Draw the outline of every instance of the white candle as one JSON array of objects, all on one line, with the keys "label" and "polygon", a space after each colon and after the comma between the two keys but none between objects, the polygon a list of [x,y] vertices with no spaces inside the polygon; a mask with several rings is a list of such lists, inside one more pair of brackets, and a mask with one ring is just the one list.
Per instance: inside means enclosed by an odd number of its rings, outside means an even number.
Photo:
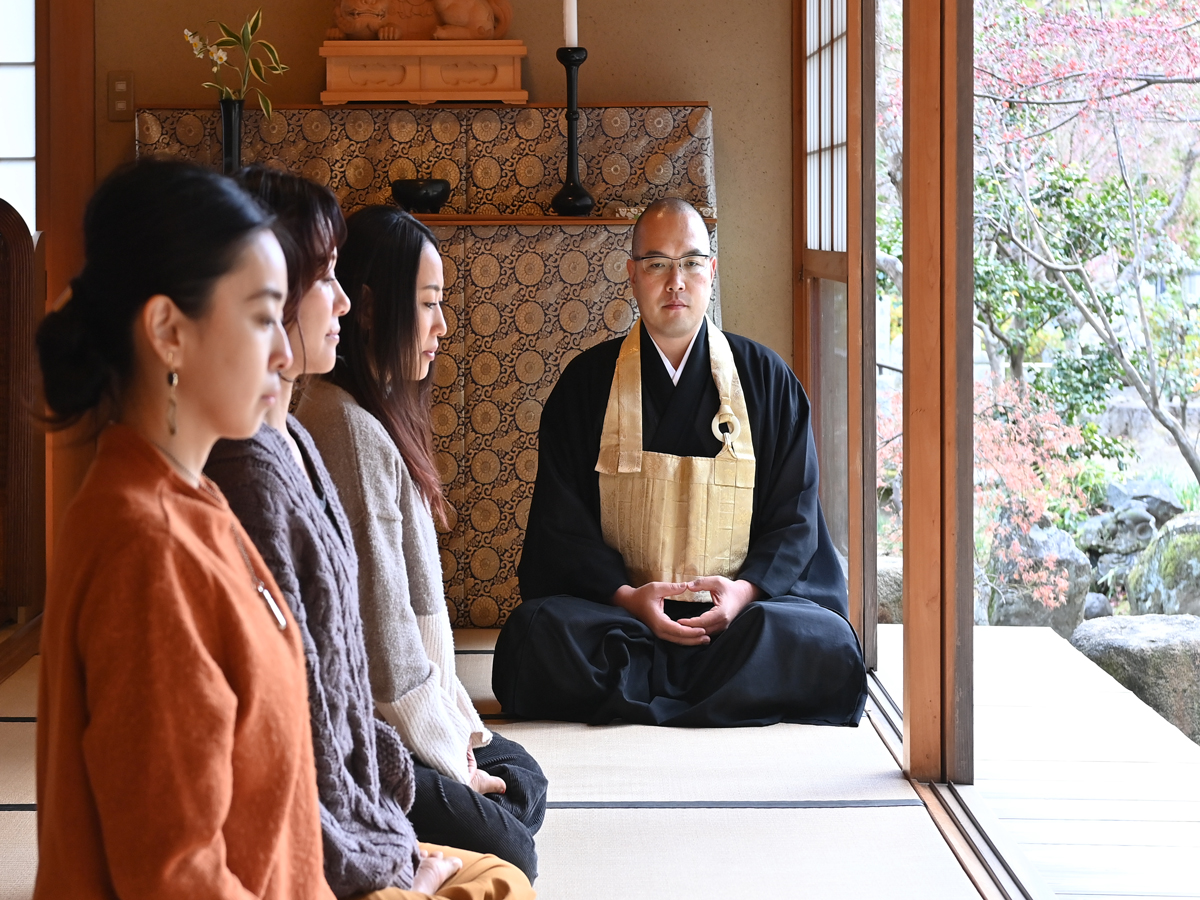
[{"label": "white candle", "polygon": [[564,40],[564,47],[578,47],[578,21],[576,0],[563,0]]}]

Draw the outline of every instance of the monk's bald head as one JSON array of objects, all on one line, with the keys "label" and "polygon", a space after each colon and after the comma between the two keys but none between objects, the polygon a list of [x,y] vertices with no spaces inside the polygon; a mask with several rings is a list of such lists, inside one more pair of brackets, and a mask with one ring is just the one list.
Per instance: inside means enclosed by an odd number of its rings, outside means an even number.
[{"label": "monk's bald head", "polygon": [[632,238],[632,253],[635,258],[656,252],[662,252],[662,248],[649,245],[664,234],[692,231],[698,241],[702,239],[702,244],[694,248],[706,254],[710,251],[707,228],[701,215],[691,204],[681,198],[669,197],[653,201],[638,218],[634,226]]}]

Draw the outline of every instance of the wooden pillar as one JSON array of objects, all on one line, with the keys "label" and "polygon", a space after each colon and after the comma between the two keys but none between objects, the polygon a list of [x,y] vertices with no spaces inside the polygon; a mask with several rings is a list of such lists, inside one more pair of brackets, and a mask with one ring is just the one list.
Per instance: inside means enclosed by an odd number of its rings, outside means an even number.
[{"label": "wooden pillar", "polygon": [[903,194],[904,264],[903,530],[904,534],[904,758],[906,774],[919,781],[971,783],[973,776],[971,665],[973,598],[972,459],[972,113],[972,10],[969,0],[904,0]]},{"label": "wooden pillar", "polygon": [[[52,304],[82,267],[84,256],[82,222],[84,210],[95,185],[95,105],[94,0],[36,0],[37,145],[37,223],[46,245],[46,302]],[[47,551],[51,553],[59,519],[83,478],[95,448],[85,431],[75,429],[46,438],[46,516]]]}]

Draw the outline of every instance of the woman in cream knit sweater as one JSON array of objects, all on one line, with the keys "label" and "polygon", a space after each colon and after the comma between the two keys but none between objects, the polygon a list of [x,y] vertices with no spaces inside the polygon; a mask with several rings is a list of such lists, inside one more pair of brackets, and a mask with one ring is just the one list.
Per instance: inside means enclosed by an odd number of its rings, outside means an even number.
[{"label": "woman in cream knit sweater", "polygon": [[341,497],[359,559],[359,594],[372,691],[378,712],[396,728],[416,762],[416,799],[408,815],[420,840],[498,855],[520,867],[532,880],[537,873],[533,835],[543,821],[547,782],[535,760],[519,745],[487,730],[455,672],[454,651],[433,517],[444,518],[446,508],[432,454],[430,419],[431,367],[446,326],[441,310],[443,275],[435,240],[427,228],[395,207],[370,207],[351,216],[336,275],[353,303],[342,323],[340,354],[333,375],[307,386],[295,415],[311,434]]}]

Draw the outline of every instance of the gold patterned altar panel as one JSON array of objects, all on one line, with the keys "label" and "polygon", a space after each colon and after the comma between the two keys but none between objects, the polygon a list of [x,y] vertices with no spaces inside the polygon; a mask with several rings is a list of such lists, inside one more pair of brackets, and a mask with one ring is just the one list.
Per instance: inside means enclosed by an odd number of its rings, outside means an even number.
[{"label": "gold patterned altar panel", "polygon": [[452,621],[457,625],[465,621],[466,595],[465,583],[466,569],[460,563],[466,543],[466,519],[461,512],[466,508],[467,486],[470,474],[466,461],[466,424],[465,389],[467,365],[466,343],[465,250],[466,228],[439,227],[434,229],[443,263],[444,277],[443,311],[447,325],[446,335],[442,338],[435,363],[432,407],[435,459],[451,512],[448,526],[438,528],[441,560],[446,597]]},{"label": "gold patterned altar panel", "polygon": [[[365,205],[391,202],[390,181],[402,178],[427,177],[447,179],[453,188],[443,213],[491,215],[545,215],[565,176],[565,112],[558,108],[324,108],[275,110],[269,122],[258,108],[246,108],[243,121],[242,160],[286,168],[332,188],[348,214]],[[580,176],[596,199],[596,214],[618,216],[622,207],[639,207],[666,195],[685,198],[713,217],[716,213],[711,117],[708,107],[600,107],[580,110]],[[218,168],[221,162],[220,119],[217,109],[139,109],[137,119],[137,154],[180,157]]]},{"label": "gold patterned altar panel", "polygon": [[473,226],[467,230],[467,253],[466,390],[465,464],[470,469],[461,516],[466,521],[460,565],[465,567],[466,605],[457,610],[456,625],[490,627],[501,624],[519,601],[517,568],[538,466],[537,434],[543,405],[566,365],[584,349],[627,333],[636,315],[625,275],[631,226]]},{"label": "gold patterned altar panel", "polygon": [[[580,110],[580,178],[596,199],[596,211],[609,216],[618,216],[622,207],[638,207],[665,196],[683,197],[714,215],[716,201],[712,170],[711,110],[700,107],[613,107]],[[467,157],[470,168],[467,189],[467,206],[474,215],[543,215],[565,179],[566,117],[562,109],[475,109],[467,131]]]},{"label": "gold patterned altar panel", "polygon": [[[460,111],[425,109],[303,109],[275,110],[269,122],[260,110],[247,107],[243,119],[242,161],[247,164],[257,161],[294,172],[332,189],[347,214],[367,205],[392,203],[390,183],[395,179],[423,177],[444,178],[452,185],[443,213],[465,213],[466,185],[464,179],[466,142]],[[174,156],[217,167],[221,161],[220,118],[218,110],[145,109],[138,112],[138,155]]]}]

